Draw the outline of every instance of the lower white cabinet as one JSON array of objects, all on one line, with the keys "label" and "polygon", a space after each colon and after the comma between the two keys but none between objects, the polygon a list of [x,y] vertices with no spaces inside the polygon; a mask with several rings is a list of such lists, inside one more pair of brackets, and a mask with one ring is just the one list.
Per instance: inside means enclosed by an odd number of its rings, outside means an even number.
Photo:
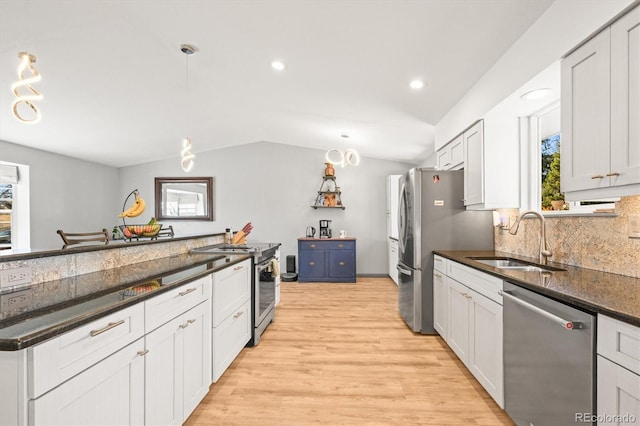
[{"label": "lower white cabinet", "polygon": [[602,315],[598,315],[597,352],[597,393],[598,425],[609,425],[636,424],[640,423],[640,328]]},{"label": "lower white cabinet", "polygon": [[251,261],[248,259],[240,263],[213,274],[212,331],[211,329],[212,359],[211,382],[215,383],[250,340],[252,323],[251,318],[252,313],[251,304]]},{"label": "lower white cabinet", "polygon": [[144,425],[145,415],[144,399],[145,391],[145,376],[144,339],[140,339],[116,352],[47,393],[28,403],[28,422],[32,425],[44,424],[49,425]]},{"label": "lower white cabinet", "polygon": [[150,425],[181,425],[209,390],[210,359],[207,355],[211,349],[209,328],[210,308],[209,303],[203,302],[180,316],[166,323],[146,336],[145,375],[146,379],[144,407],[146,415],[145,424]]},{"label": "lower white cabinet", "polygon": [[[503,323],[501,297],[498,292],[502,287],[502,280],[453,261],[435,257],[434,262],[434,322],[436,330],[444,337],[447,343],[478,381],[502,408],[504,406],[503,359]],[[440,263],[446,264],[447,276],[442,273]]]}]

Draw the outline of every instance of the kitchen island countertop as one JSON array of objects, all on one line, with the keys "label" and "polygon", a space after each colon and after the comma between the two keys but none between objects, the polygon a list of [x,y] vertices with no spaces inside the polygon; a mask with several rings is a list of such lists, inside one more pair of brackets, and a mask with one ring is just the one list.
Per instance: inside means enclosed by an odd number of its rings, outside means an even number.
[{"label": "kitchen island countertop", "polygon": [[[183,254],[158,259],[42,283],[16,289],[10,292],[0,292],[0,350],[5,351],[19,350],[56,336],[109,314],[140,302],[250,258],[246,255],[228,255]],[[19,300],[19,302],[7,303],[11,300]],[[11,305],[18,306],[12,310]]]},{"label": "kitchen island countertop", "polygon": [[564,269],[566,271],[540,272],[502,269],[483,264],[471,258],[474,257],[509,257],[532,263],[538,263],[537,259],[496,251],[470,251],[436,250],[435,254],[495,276],[538,293],[587,311],[606,315],[640,327],[640,278],[620,275],[551,262],[549,266]]}]

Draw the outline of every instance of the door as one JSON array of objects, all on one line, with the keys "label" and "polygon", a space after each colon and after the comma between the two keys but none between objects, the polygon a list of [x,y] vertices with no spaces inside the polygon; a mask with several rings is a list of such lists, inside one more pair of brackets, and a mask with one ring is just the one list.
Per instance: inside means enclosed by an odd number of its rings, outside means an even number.
[{"label": "door", "polygon": [[433,270],[433,277],[434,307],[433,311],[434,315],[434,328],[446,341],[447,335],[447,304],[448,306],[447,295],[448,291],[447,286],[446,277],[440,272]]},{"label": "door", "polygon": [[421,271],[410,268],[399,261],[397,266],[398,274],[398,307],[400,315],[411,329],[415,332],[420,332],[422,319],[421,314]]},{"label": "door", "polygon": [[209,302],[204,302],[190,310],[183,315],[184,334],[183,343],[184,376],[183,381],[183,408],[184,418],[188,417],[208,392],[211,381],[211,370],[212,366],[211,355],[211,306]]},{"label": "door", "polygon": [[[597,401],[598,413],[604,421],[598,422],[598,425],[609,425],[636,424],[630,418],[640,419],[640,376],[639,376],[624,368],[599,355],[597,357],[597,393],[598,397]],[[616,418],[622,420],[619,423]]]},{"label": "door", "polygon": [[452,279],[447,277],[448,291],[448,319],[447,342],[451,348],[465,365],[468,365],[469,355],[469,301],[471,296],[469,294],[470,290],[465,286]]},{"label": "door", "polygon": [[483,121],[480,121],[463,133],[464,142],[463,149],[465,157],[464,165],[465,163],[464,200],[464,204],[469,205],[480,204],[484,203],[484,151],[483,128]]}]

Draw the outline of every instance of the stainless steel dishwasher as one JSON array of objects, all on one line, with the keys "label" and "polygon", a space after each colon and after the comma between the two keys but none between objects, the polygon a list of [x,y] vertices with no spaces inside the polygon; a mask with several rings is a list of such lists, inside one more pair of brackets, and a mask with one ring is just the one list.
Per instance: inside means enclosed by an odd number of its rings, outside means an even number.
[{"label": "stainless steel dishwasher", "polygon": [[565,426],[573,424],[589,424],[582,420],[587,415],[595,414],[595,320],[593,315],[509,283],[505,281],[503,292],[504,383],[505,410],[518,426]]}]

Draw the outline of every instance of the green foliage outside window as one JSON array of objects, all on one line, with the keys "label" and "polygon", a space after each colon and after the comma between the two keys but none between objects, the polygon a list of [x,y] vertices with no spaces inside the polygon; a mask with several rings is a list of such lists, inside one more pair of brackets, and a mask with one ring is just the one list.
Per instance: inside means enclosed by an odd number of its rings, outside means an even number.
[{"label": "green foliage outside window", "polygon": [[543,210],[549,210],[553,209],[552,205],[552,201],[560,201],[564,202],[564,195],[560,191],[560,134],[544,139],[541,143],[542,161],[541,176],[542,174],[541,205]]}]

